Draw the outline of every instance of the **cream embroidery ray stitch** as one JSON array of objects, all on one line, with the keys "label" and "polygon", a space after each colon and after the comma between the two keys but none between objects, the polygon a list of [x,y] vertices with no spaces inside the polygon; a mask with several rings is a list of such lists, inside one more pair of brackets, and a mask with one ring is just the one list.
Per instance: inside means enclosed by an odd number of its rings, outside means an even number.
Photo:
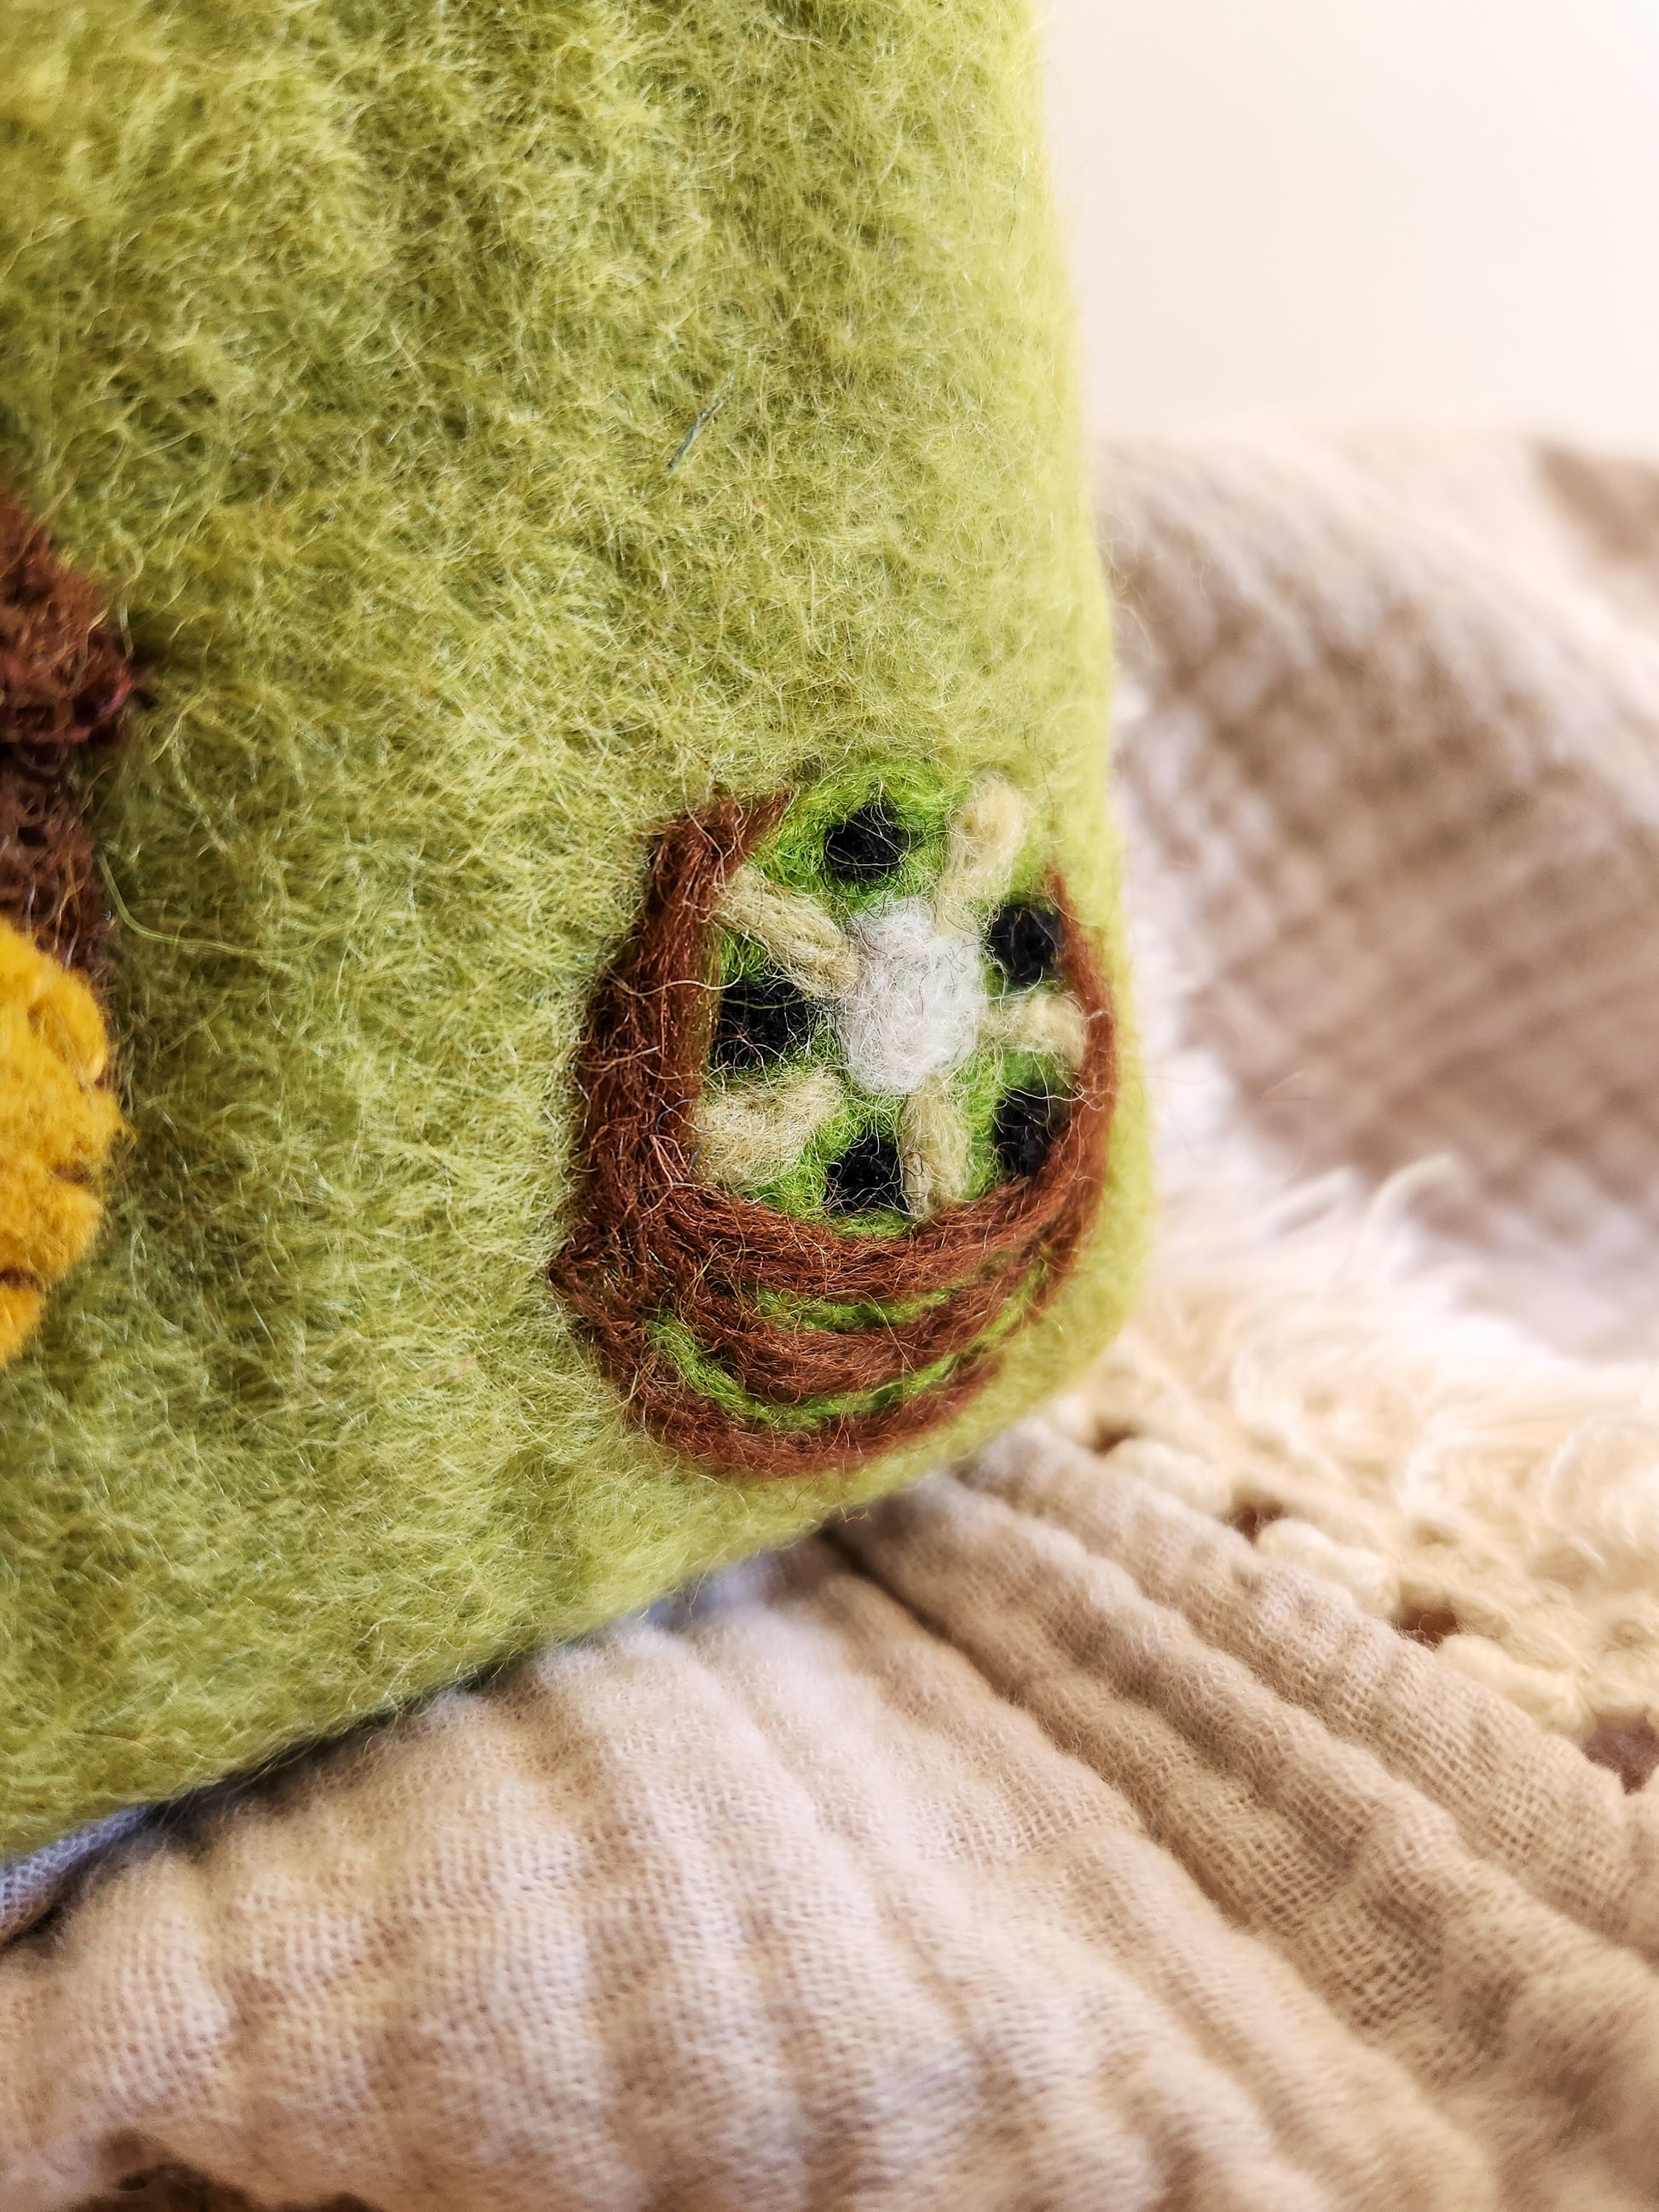
[{"label": "cream embroidery ray stitch", "polygon": [[761,946],[779,974],[823,1000],[837,1047],[838,1070],[781,1082],[757,1079],[708,1091],[697,1111],[698,1160],[704,1172],[727,1188],[751,1188],[781,1172],[843,1109],[847,1080],[869,1097],[900,1101],[898,1151],[905,1211],[919,1219],[966,1195],[971,1138],[957,1078],[978,1047],[1044,1055],[1075,1068],[1085,1044],[1083,1012],[1067,992],[1012,981],[994,995],[985,983],[984,915],[1006,893],[1029,830],[1026,800],[1002,779],[987,779],[951,817],[945,862],[931,898],[910,897],[873,908],[844,929],[814,896],[772,884],[751,862],[736,871],[719,909],[722,923]]}]

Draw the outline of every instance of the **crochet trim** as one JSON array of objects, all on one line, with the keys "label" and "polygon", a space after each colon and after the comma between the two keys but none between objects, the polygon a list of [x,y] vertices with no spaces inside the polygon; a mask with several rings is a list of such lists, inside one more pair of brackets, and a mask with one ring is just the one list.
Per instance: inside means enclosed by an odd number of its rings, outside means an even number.
[{"label": "crochet trim", "polygon": [[[752,805],[726,799],[665,829],[653,854],[639,922],[593,1000],[576,1070],[583,1104],[577,1221],[549,1273],[638,1417],[659,1439],[700,1462],[746,1476],[811,1475],[849,1467],[942,1425],[989,1380],[1006,1335],[1053,1297],[1098,1209],[1115,1087],[1115,1034],[1104,980],[1056,878],[1046,890],[1058,923],[1059,973],[1075,1006],[1076,1072],[1042,1164],[969,1202],[946,1204],[897,1235],[878,1236],[782,1212],[710,1182],[698,1147],[698,1114],[715,1013],[717,923],[744,912],[775,951],[783,926],[797,925],[791,967],[825,971],[841,957],[804,910],[743,863],[783,816],[787,793]],[[927,1112],[907,1114],[907,1145],[917,1159],[927,1152]],[[949,1185],[953,1164],[933,1153],[925,1170],[933,1185]]]}]

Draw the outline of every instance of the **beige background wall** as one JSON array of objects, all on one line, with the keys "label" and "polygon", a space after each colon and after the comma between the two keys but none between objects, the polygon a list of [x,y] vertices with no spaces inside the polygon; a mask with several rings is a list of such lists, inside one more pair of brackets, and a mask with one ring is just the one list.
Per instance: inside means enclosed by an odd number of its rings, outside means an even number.
[{"label": "beige background wall", "polygon": [[1139,428],[1269,413],[1532,426],[1659,453],[1659,0],[1051,0],[1051,108],[1057,175],[1073,225],[1094,427]]}]

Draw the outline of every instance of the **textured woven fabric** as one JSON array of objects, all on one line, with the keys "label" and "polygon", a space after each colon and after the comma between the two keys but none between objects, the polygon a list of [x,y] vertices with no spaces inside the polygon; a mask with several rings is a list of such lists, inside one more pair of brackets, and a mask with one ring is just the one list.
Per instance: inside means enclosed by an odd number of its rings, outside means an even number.
[{"label": "textured woven fabric", "polygon": [[437,2207],[862,2206],[1357,2208],[1636,2207],[1659,2191],[1659,1802],[1638,1797],[1434,1658],[1130,1474],[1036,1426],[1014,1432],[964,1480],[945,1477],[723,1589],[696,1618],[628,1626],[362,1742],[183,1844],[150,1850],[87,1897],[49,1944],[15,1945],[0,1967],[0,2201],[21,2212],[67,2205],[120,2164],[184,2162],[279,2203],[359,2194],[389,2212]]},{"label": "textured woven fabric", "polygon": [[[1107,457],[1101,506],[1123,589],[1129,696],[1120,763],[1140,903],[1187,988],[1183,1034],[1217,1065],[1166,1068],[1164,1260],[1134,1334],[1066,1416],[1079,1435],[1130,1429],[1149,1440],[1147,1469],[1218,1513],[1249,1517],[1263,1547],[1348,1588],[1363,1606],[1439,1644],[1443,1657],[1641,1779],[1659,1762],[1659,1401],[1645,1361],[1571,1360],[1503,1325],[1501,1312],[1567,1346],[1652,1355],[1659,1302],[1659,1122],[1649,1070],[1659,938],[1659,471],[1534,446],[1395,438],[1352,445],[1292,438],[1142,447]],[[1260,1171],[1263,1139],[1297,1169],[1355,1168],[1367,1182],[1440,1153],[1445,1173],[1415,1176],[1364,1220],[1339,1182],[1286,1192]],[[1462,1263],[1464,1290],[1425,1268],[1435,1255]]]},{"label": "textured woven fabric", "polygon": [[0,1943],[33,1923],[52,1905],[77,1873],[108,1845],[132,1833],[147,1819],[149,1808],[138,1806],[112,1815],[27,1856],[0,1864]]},{"label": "textured woven fabric", "polygon": [[1306,1165],[1352,1164],[1375,1175],[1449,1152],[1462,1169],[1436,1210],[1461,1245],[1504,1261],[1507,1302],[1558,1342],[1650,1354],[1659,1302],[1659,1121],[1652,1078],[1652,1016],[1659,981],[1659,470],[1521,441],[1256,438],[1140,446],[1107,455],[1101,493],[1106,534],[1127,603],[1121,645],[1139,711],[1122,716],[1122,786],[1135,811],[1146,893],[1196,988],[1195,1018],[1237,1075],[1247,1109]]}]

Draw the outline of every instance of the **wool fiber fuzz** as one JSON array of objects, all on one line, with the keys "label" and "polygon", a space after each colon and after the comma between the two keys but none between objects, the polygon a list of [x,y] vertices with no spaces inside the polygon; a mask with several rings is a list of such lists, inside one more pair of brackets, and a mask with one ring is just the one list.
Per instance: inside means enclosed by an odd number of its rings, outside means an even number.
[{"label": "wool fiber fuzz", "polygon": [[942,933],[924,902],[907,900],[881,910],[860,927],[858,935],[862,960],[857,983],[836,1009],[836,1024],[848,1067],[858,1080],[873,1092],[908,1095],[929,1078],[959,1067],[971,1056],[987,1009],[975,948],[967,938]]},{"label": "wool fiber fuzz", "polygon": [[[133,1140],[110,1194],[108,1230],[0,1384],[0,1851],[22,1850],[120,1803],[169,1794],[451,1680],[505,1651],[580,1632],[968,1446],[1079,1367],[1115,1323],[1142,1233],[1146,1183],[1100,787],[1107,632],[1074,426],[1068,312],[1040,150],[1040,69],[1021,0],[507,0],[485,9],[426,0],[7,0],[0,32],[0,471],[77,568],[106,586],[149,701],[123,751],[88,765],[84,797],[118,917],[107,1011]],[[1017,787],[1119,1006],[1119,1084],[1104,1199],[1042,1321],[1005,1329],[994,1375],[958,1417],[833,1479],[734,1480],[644,1432],[547,1278],[568,1224],[581,1108],[574,1069],[595,984],[629,931],[658,828],[728,794],[817,790],[842,776]]]},{"label": "wool fiber fuzz", "polygon": [[843,1100],[842,1087],[830,1071],[813,1067],[779,1082],[713,1091],[700,1102],[697,1117],[698,1165],[710,1181],[737,1191],[758,1188],[787,1173],[805,1152],[816,1133],[836,1115]]}]

